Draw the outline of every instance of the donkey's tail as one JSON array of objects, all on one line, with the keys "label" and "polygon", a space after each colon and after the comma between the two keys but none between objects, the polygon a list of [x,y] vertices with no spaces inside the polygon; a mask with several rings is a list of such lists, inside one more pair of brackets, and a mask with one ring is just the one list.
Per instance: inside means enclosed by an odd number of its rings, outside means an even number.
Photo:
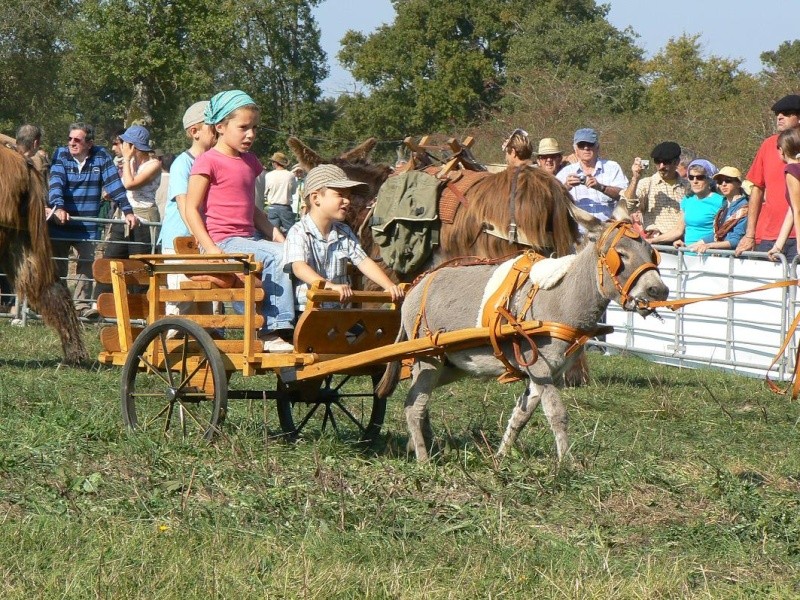
[{"label": "donkey's tail", "polygon": [[[377,397],[384,399],[392,395],[399,381],[402,364],[402,361],[396,361],[388,363],[382,377],[376,386],[374,392]],[[407,336],[404,328],[401,326],[396,339],[395,344],[406,340]]]}]

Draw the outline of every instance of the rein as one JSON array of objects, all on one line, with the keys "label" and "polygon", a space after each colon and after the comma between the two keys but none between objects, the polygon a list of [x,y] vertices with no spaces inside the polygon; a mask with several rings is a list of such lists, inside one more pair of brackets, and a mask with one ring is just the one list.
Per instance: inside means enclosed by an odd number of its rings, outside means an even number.
[{"label": "rein", "polygon": [[[656,249],[652,248],[651,262],[643,263],[629,276],[624,285],[620,283],[618,275],[622,267],[622,261],[616,246],[624,236],[632,239],[643,238],[629,221],[613,221],[603,233],[596,245],[598,254],[597,270],[598,286],[602,292],[605,279],[605,273],[607,273],[620,295],[620,304],[624,307],[631,298],[629,294],[641,275],[650,270],[657,270],[660,262],[660,255]],[[645,305],[654,306],[659,303],[649,303],[633,298],[638,308]],[[608,238],[612,238],[608,248],[604,251]]]}]

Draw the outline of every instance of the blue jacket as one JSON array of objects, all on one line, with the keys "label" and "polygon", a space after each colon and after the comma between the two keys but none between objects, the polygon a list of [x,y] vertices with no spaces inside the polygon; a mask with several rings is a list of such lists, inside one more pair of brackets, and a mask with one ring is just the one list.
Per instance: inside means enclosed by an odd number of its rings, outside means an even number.
[{"label": "blue jacket", "polygon": [[[71,217],[97,217],[101,205],[103,188],[126,215],[133,212],[127,197],[126,192],[110,154],[103,147],[95,146],[90,149],[83,168],[79,170],[79,166],[66,147],[58,147],[54,153],[51,161],[49,186],[49,205],[53,208],[61,208],[67,211]],[[51,220],[49,224],[50,236],[57,239],[98,239],[98,229],[96,223],[82,223],[70,221],[64,225],[60,225]]]},{"label": "blue jacket", "polygon": [[[730,242],[732,250],[736,248],[739,242],[746,232],[748,216],[742,219],[729,231],[724,240]],[[725,216],[726,220],[734,215],[736,211],[748,205],[749,199],[746,194],[734,200],[728,207]],[[706,236],[701,240],[707,243],[711,243],[715,241],[713,232],[711,236]]]}]

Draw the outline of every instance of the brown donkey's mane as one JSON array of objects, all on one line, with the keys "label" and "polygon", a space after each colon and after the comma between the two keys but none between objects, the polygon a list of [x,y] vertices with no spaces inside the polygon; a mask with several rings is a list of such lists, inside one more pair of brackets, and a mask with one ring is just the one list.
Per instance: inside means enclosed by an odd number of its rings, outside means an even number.
[{"label": "brown donkey's mane", "polygon": [[0,146],[0,268],[9,278],[16,288],[42,316],[45,322],[57,331],[61,339],[63,356],[67,363],[77,364],[89,357],[82,340],[80,326],[68,290],[58,279],[53,262],[52,249],[45,219],[46,188],[42,175],[16,151]]}]

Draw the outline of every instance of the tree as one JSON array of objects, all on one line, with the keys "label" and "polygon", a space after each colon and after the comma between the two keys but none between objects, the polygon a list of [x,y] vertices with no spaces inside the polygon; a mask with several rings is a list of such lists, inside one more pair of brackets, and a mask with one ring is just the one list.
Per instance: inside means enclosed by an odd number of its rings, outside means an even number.
[{"label": "tree", "polygon": [[[635,43],[636,34],[629,28],[620,32],[607,19],[609,5],[597,5],[594,0],[542,0],[532,4],[520,22],[520,33],[513,39],[508,52],[508,74],[512,103],[517,103],[531,91],[537,93],[558,90],[560,82],[578,104],[589,103],[593,111],[604,110],[619,112],[636,108],[642,95],[642,86],[638,76],[637,67],[641,60],[642,51]],[[565,105],[570,105],[569,98],[563,98]],[[573,97],[576,91],[580,94],[580,98]]]},{"label": "tree", "polygon": [[73,14],[74,0],[6,0],[0,4],[0,100],[0,128],[12,134],[18,125],[24,122],[32,122],[44,126],[45,130],[52,129],[58,121],[59,97],[52,92],[56,89],[64,44],[63,34],[69,27],[69,15]]},{"label": "tree", "polygon": [[762,62],[770,73],[791,77],[795,79],[800,79],[800,40],[795,40],[791,41],[783,41],[775,51],[768,51],[761,53],[760,58]]},{"label": "tree", "polygon": [[[361,132],[379,136],[400,138],[409,133],[418,133],[446,129],[475,120],[500,98],[504,77],[506,51],[514,30],[512,15],[519,2],[504,0],[464,0],[458,3],[447,0],[393,0],[397,15],[393,24],[383,26],[368,36],[351,30],[345,35],[338,58],[358,82],[364,84],[366,93],[353,94],[344,104],[349,124]],[[342,136],[344,123],[337,123],[335,130]]]},{"label": "tree", "polygon": [[739,83],[743,76],[739,68],[742,61],[725,59],[714,56],[704,59],[701,55],[700,35],[683,35],[677,38],[671,38],[662,50],[642,66],[643,77],[648,86],[647,95],[647,108],[660,115],[688,115],[709,105],[708,99],[711,95],[716,102],[736,97],[740,92]]},{"label": "tree", "polygon": [[325,77],[324,54],[319,45],[319,33],[309,9],[320,0],[242,0],[220,3],[209,0],[83,0],[71,42],[70,59],[62,81],[68,99],[86,119],[107,129],[138,120],[148,124],[162,147],[178,149],[185,144],[180,127],[180,117],[189,104],[225,89],[240,88],[250,93],[263,109],[266,135],[259,139],[257,150],[263,150],[274,143],[277,131],[287,122],[291,131],[311,127],[315,121],[314,102],[320,95],[319,82]]}]

